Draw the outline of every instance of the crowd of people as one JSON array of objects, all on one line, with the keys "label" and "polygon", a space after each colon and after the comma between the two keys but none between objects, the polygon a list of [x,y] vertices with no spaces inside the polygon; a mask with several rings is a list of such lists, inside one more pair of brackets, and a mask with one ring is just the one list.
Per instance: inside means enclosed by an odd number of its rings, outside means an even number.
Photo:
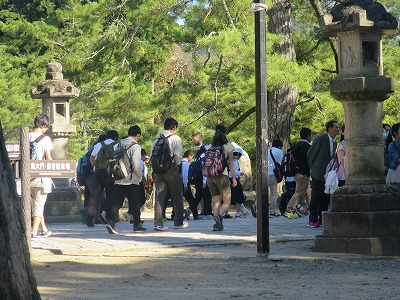
[{"label": "crowd of people", "polygon": [[[274,171],[276,167],[276,161],[283,165],[285,161],[282,149],[283,144],[281,140],[274,140],[268,152],[268,184],[270,200],[269,211],[270,217],[278,217],[282,215],[287,218],[294,219],[305,216],[304,211],[299,211],[299,201],[303,200],[305,212],[309,215],[308,227],[315,228],[322,226],[322,213],[328,210],[331,194],[341,187],[345,185],[346,175],[346,154],[345,125],[340,128],[336,119],[326,122],[326,133],[318,136],[312,142],[312,133],[310,128],[301,128],[300,133],[300,141],[288,150],[295,151],[297,166],[297,173],[292,177],[286,177],[285,184],[286,190],[279,199],[277,191],[278,187],[277,176]],[[385,141],[384,154],[384,162],[386,178],[386,183],[394,185],[400,188],[400,123],[396,123],[392,127],[387,124],[383,124],[383,137]],[[255,218],[257,215],[257,208],[255,204],[250,207]],[[338,144],[336,138],[341,130],[340,141]],[[277,206],[277,198],[280,200],[279,210]]]},{"label": "crowd of people", "polygon": [[[173,118],[166,118],[163,129],[153,142],[149,156],[139,143],[142,133],[140,127],[136,125],[129,127],[127,135],[118,142],[119,133],[113,129],[99,136],[98,140],[88,152],[90,170],[85,176],[85,196],[84,207],[81,211],[82,221],[88,228],[100,223],[105,224],[108,232],[113,235],[118,233],[116,225],[120,219],[119,212],[126,198],[128,202],[128,210],[124,215],[133,225],[133,232],[143,232],[147,231],[141,218],[141,210],[146,200],[146,190],[152,181],[155,196],[154,211],[154,231],[169,231],[164,222],[166,218],[165,211],[170,199],[173,209],[172,217],[174,229],[183,229],[189,226],[188,221],[192,215],[193,220],[214,220],[213,231],[220,231],[224,229],[223,219],[231,217],[228,213],[231,204],[235,206],[235,218],[239,219],[247,217],[247,209],[244,205],[245,199],[240,180],[241,174],[239,160],[242,154],[232,142],[228,141],[226,127],[220,124],[216,126],[211,145],[204,145],[202,135],[199,131],[192,134],[193,149],[183,151],[182,141],[178,134],[178,122]],[[336,190],[327,184],[331,180],[327,174],[334,168],[337,180],[337,188],[345,184],[346,164],[345,125],[341,129],[342,134],[338,145],[336,138],[341,131],[337,121],[331,120],[326,123],[326,133],[318,136],[312,141],[312,130],[304,127],[300,131],[300,141],[289,150],[296,152],[297,170],[293,176],[287,176],[285,184],[288,190],[279,199],[278,190],[279,180],[275,172],[276,162],[284,164],[283,141],[276,139],[268,150],[268,167],[269,213],[270,217],[284,216],[292,220],[304,214],[298,210],[300,200],[304,203],[309,218],[308,227],[315,228],[322,226],[322,212],[327,211],[330,201],[330,194]],[[385,170],[387,174],[387,183],[400,187],[400,122],[391,126],[383,124],[385,144]],[[32,231],[32,239],[43,239],[51,234],[44,222],[43,211],[47,196],[51,189],[51,179],[37,178],[31,181],[33,222]],[[44,135],[50,125],[48,115],[38,115],[34,122],[35,128],[29,135],[30,142],[37,142],[39,155],[38,159],[51,160],[52,143],[50,138]],[[103,158],[121,147],[124,148],[131,162],[131,170],[130,175],[122,179],[115,180],[107,170],[107,161]],[[171,164],[164,172],[154,172],[149,180],[147,164],[155,154],[161,138],[167,141]],[[221,154],[223,167],[217,175],[206,174],[203,161],[210,150]],[[250,207],[253,217],[258,216],[256,203]],[[184,198],[188,203],[188,208],[184,208]]]},{"label": "crowd of people", "polygon": [[[128,199],[128,211],[125,215],[133,224],[133,232],[140,232],[146,231],[140,216],[141,208],[145,202],[145,195],[144,188],[148,183],[146,163],[153,157],[160,137],[167,140],[172,161],[171,166],[164,172],[156,172],[153,168],[152,180],[155,197],[154,210],[154,231],[166,231],[170,229],[163,223],[168,219],[165,213],[169,200],[173,208],[171,217],[174,229],[183,229],[189,226],[188,221],[192,215],[194,220],[214,219],[213,231],[223,231],[223,219],[229,217],[228,210],[231,204],[235,205],[235,218],[244,218],[247,212],[243,204],[245,200],[239,178],[241,173],[238,161],[241,153],[235,152],[235,147],[227,138],[227,128],[222,125],[217,125],[211,145],[203,145],[202,135],[199,131],[192,134],[194,149],[183,152],[182,141],[177,132],[179,123],[173,118],[167,118],[164,123],[164,128],[154,141],[148,157],[138,143],[141,136],[141,129],[136,125],[129,128],[128,135],[118,143],[118,132],[111,130],[106,133],[105,139],[100,138],[91,151],[90,161],[94,171],[89,175],[92,180],[86,181],[86,189],[90,191],[85,194],[85,206],[81,212],[83,223],[92,228],[97,223],[104,223],[110,235],[118,233],[116,226],[119,219],[118,212],[122,206],[124,199]],[[105,151],[106,147],[125,147],[133,163],[132,176],[119,180],[114,180],[106,170],[106,165],[102,161],[101,153]],[[202,174],[196,176],[189,173],[190,165],[201,162],[204,158],[207,150],[212,147],[220,147],[224,154],[225,167],[220,175],[207,177]],[[184,209],[184,199],[190,204]],[[201,202],[202,211],[197,210]],[[193,186],[195,193],[191,192]]]}]

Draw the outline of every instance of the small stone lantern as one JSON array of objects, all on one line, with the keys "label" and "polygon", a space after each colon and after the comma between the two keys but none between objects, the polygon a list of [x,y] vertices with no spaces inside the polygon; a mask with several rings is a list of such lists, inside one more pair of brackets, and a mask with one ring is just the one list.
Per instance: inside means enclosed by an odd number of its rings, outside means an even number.
[{"label": "small stone lantern", "polygon": [[400,192],[397,188],[385,184],[384,167],[384,143],[382,137],[382,111],[383,103],[394,91],[394,79],[383,75],[382,38],[384,34],[395,35],[399,23],[386,9],[383,5],[371,0],[357,0],[343,2],[334,7],[331,12],[320,19],[321,30],[326,36],[337,37],[338,43],[338,64],[339,76],[330,82],[331,95],[343,104],[345,114],[346,136],[345,146],[346,152],[346,185],[335,192],[331,197],[331,210],[323,214],[323,235],[315,238],[315,250],[323,252],[339,252],[384,255],[400,255]]}]

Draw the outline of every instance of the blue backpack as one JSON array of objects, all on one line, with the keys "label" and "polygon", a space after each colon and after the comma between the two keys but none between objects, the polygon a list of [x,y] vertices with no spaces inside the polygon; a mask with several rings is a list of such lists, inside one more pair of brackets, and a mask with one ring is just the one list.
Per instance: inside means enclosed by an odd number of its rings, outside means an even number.
[{"label": "blue backpack", "polygon": [[90,174],[93,170],[93,167],[90,162],[90,157],[94,147],[91,147],[78,161],[76,172],[77,176],[77,181],[80,186],[82,186],[86,185],[86,179]]},{"label": "blue backpack", "polygon": [[42,160],[43,158],[41,154],[39,154],[38,149],[38,144],[42,139],[46,137],[46,135],[42,134],[39,137],[34,140],[35,141],[30,142],[30,159],[33,160]]}]

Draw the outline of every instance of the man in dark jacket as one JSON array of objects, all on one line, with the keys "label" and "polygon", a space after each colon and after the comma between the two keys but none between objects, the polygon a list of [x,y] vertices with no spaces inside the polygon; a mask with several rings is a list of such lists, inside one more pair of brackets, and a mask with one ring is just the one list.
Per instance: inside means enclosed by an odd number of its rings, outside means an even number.
[{"label": "man in dark jacket", "polygon": [[309,222],[308,226],[313,228],[321,226],[322,222],[322,212],[327,210],[330,202],[330,195],[324,193],[325,187],[325,180],[324,176],[326,172],[326,167],[335,154],[337,145],[335,138],[339,133],[339,127],[337,121],[331,120],[326,123],[326,129],[327,133],[321,135],[315,138],[312,145],[307,153],[308,161],[310,168],[312,180],[311,187],[312,185],[312,192],[310,204],[310,209]]},{"label": "man in dark jacket", "polygon": [[299,201],[299,198],[304,196],[306,200],[307,204],[310,204],[311,193],[310,192],[310,169],[307,158],[307,153],[311,145],[312,134],[311,129],[307,128],[302,128],[300,131],[300,136],[301,140],[297,144],[295,149],[297,162],[298,172],[295,176],[296,187],[295,191],[288,204],[284,216],[288,218],[293,219],[297,218],[295,211],[295,209]]}]

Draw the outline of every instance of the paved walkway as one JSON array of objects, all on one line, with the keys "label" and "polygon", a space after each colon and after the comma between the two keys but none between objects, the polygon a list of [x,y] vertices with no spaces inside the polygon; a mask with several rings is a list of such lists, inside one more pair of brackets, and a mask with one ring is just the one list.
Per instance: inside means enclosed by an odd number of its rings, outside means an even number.
[{"label": "paved walkway", "polygon": [[[97,225],[93,228],[89,228],[80,222],[60,224],[49,224],[49,229],[54,233],[50,237],[42,241],[32,241],[32,257],[45,253],[64,254],[104,253],[114,251],[131,251],[135,249],[143,249],[157,247],[178,247],[230,245],[235,244],[254,244],[255,254],[257,250],[257,220],[250,215],[243,219],[224,219],[225,230],[218,232],[212,232],[214,220],[189,220],[189,227],[185,229],[173,229],[173,221],[168,221],[164,224],[169,227],[169,231],[163,232],[153,231],[153,211],[142,212],[142,218],[145,222],[144,225],[149,231],[138,233],[133,232],[133,226],[126,221],[119,222],[116,226],[118,234],[109,234],[104,225]],[[307,228],[308,217],[291,220],[283,217],[269,218],[270,226],[270,257],[296,257],[321,258],[326,259],[328,255],[324,253],[317,253],[312,251],[314,236],[322,234],[322,228]]]}]

